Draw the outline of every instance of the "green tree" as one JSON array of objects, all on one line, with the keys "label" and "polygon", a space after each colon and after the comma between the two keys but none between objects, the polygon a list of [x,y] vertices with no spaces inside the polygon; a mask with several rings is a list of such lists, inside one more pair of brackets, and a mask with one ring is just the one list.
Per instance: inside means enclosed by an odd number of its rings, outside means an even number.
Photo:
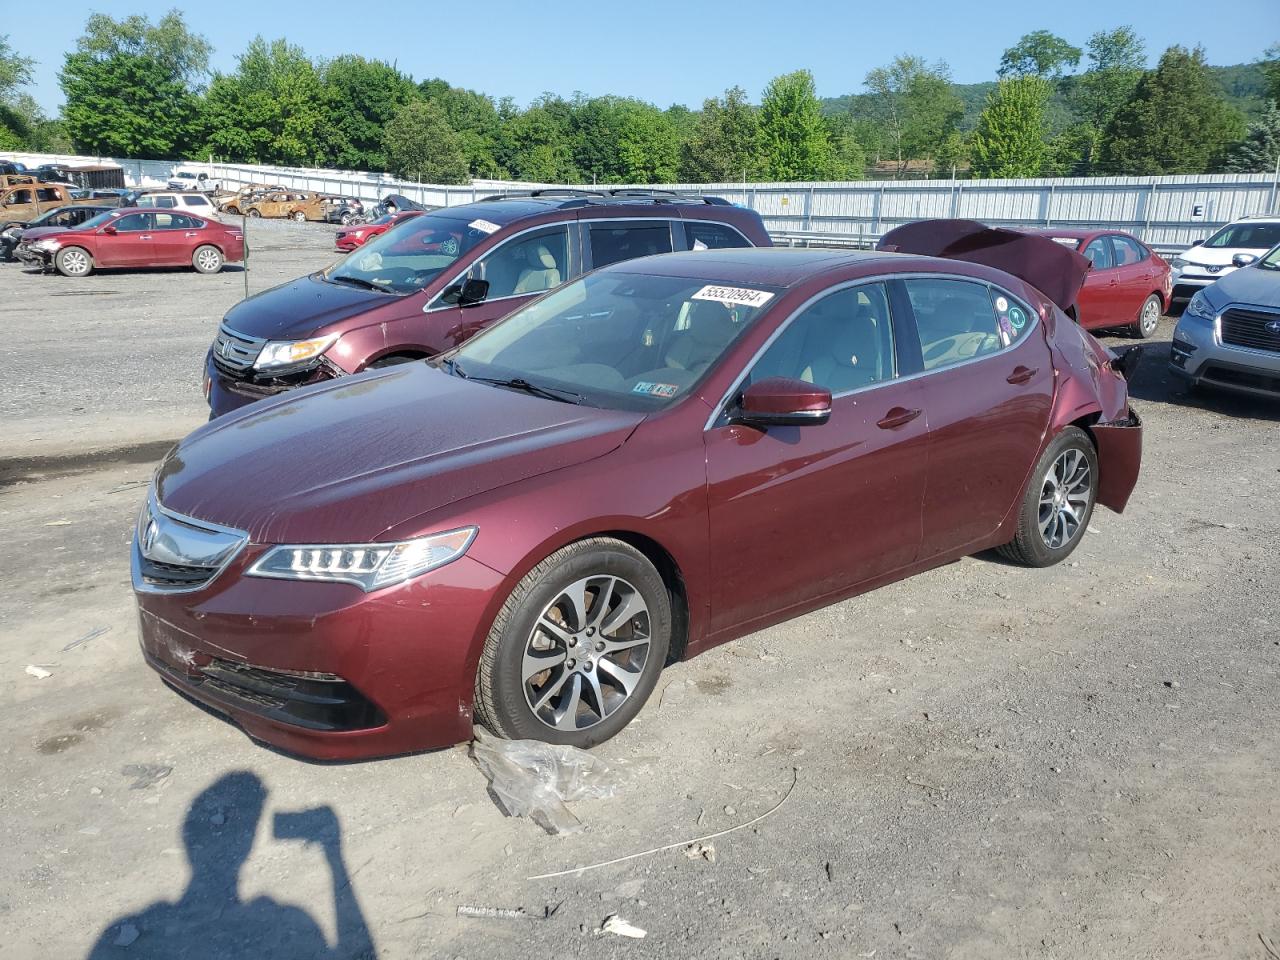
[{"label": "green tree", "polygon": [[537,183],[571,183],[583,179],[573,164],[573,155],[568,134],[568,115],[563,101],[548,95],[537,101],[524,111],[515,110],[509,101],[499,105],[499,111],[504,117],[497,144],[497,160],[511,177]]},{"label": "green tree", "polygon": [[206,149],[235,161],[295,165],[321,165],[331,160],[339,149],[340,138],[331,121],[325,87],[320,72],[301,48],[280,39],[268,42],[258,35],[238,58],[235,73],[215,75],[205,99],[203,119]]},{"label": "green tree", "polygon": [[1036,74],[1024,74],[1000,80],[981,115],[973,137],[973,171],[976,176],[998,178],[1026,178],[1040,175],[1047,153],[1045,108],[1053,89],[1049,81]]},{"label": "green tree", "polygon": [[492,98],[476,91],[452,86],[440,79],[432,79],[418,84],[422,95],[440,106],[466,157],[472,176],[487,178],[501,177],[505,174],[497,159],[497,146],[503,121]]},{"label": "green tree", "polygon": [[831,148],[831,166],[824,175],[825,180],[848,181],[864,179],[866,173],[866,153],[862,144],[858,137],[854,123],[847,113],[824,117]]},{"label": "green tree", "polygon": [[1064,39],[1044,30],[1037,30],[1023,36],[1015,45],[1004,52],[997,74],[1002,78],[1030,76],[1053,79],[1059,78],[1068,68],[1073,68],[1079,63],[1083,53],[1081,49],[1070,44]]},{"label": "green tree", "polygon": [[416,97],[417,91],[411,79],[390,64],[354,55],[343,55],[325,63],[320,70],[320,79],[325,91],[324,100],[327,124],[333,131],[333,161],[337,166],[348,169],[381,171],[386,169],[387,163],[382,148],[383,129],[399,109]]},{"label": "green tree", "polygon": [[78,151],[146,158],[170,158],[189,149],[198,108],[197,94],[205,76],[211,47],[205,39],[189,31],[181,13],[175,10],[164,15],[155,25],[140,15],[117,20],[103,14],[92,14],[74,52],[67,53],[60,79],[65,101],[63,116],[67,133]]},{"label": "green tree", "polygon": [[899,176],[905,173],[911,161],[932,158],[938,148],[957,127],[965,106],[952,88],[947,64],[939,62],[931,66],[918,56],[900,55],[886,67],[877,68],[868,73],[865,80],[873,113],[884,127],[884,156],[895,160]]},{"label": "green tree", "polygon": [[1272,100],[1261,117],[1249,124],[1244,139],[1230,149],[1224,168],[1228,172],[1274,172],[1280,155],[1280,108]]},{"label": "green tree", "polygon": [[0,149],[15,150],[27,145],[31,137],[30,106],[35,103],[18,92],[30,82],[34,60],[18,55],[8,42],[8,35],[0,35]]},{"label": "green tree", "polygon": [[1105,130],[1117,112],[1131,97],[1146,69],[1145,45],[1131,26],[1123,26],[1111,31],[1100,31],[1092,35],[1087,43],[1089,66],[1085,73],[1073,80],[1069,96],[1073,108],[1081,121],[1089,124],[1099,131]]},{"label": "green tree", "polygon": [[1273,43],[1265,50],[1260,65],[1262,69],[1266,83],[1265,98],[1280,104],[1280,43]]},{"label": "green tree", "polygon": [[771,79],[763,95],[760,111],[760,139],[766,175],[769,179],[782,181],[815,180],[828,176],[832,166],[832,148],[816,94],[813,75],[808,70],[800,70]]},{"label": "green tree", "polygon": [[468,182],[467,159],[440,106],[432,101],[417,100],[403,107],[387,125],[384,136],[384,147],[392,172],[403,179],[440,184],[455,184]]},{"label": "green tree", "polygon": [[758,113],[747,100],[747,95],[744,89],[736,86],[726,90],[722,98],[705,99],[692,132],[681,148],[681,181],[693,183],[731,182],[760,179],[763,171]]},{"label": "green tree", "polygon": [[633,99],[610,96],[587,98],[578,95],[570,104],[568,133],[574,164],[585,180],[601,183],[648,183],[671,182],[678,177],[679,147],[675,130],[667,116],[655,106]]},{"label": "green tree", "polygon": [[1163,54],[1155,70],[1141,78],[1130,101],[1120,108],[1107,129],[1104,140],[1104,159],[1112,170],[1135,175],[1148,175],[1207,172],[1219,166],[1229,145],[1238,140],[1243,132],[1243,119],[1224,99],[1205,66],[1203,47],[1192,50],[1173,45]]}]

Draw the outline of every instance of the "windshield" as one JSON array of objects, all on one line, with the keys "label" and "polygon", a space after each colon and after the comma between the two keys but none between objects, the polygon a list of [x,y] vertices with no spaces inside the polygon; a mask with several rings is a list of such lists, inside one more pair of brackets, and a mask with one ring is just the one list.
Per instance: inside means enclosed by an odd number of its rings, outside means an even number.
[{"label": "windshield", "polygon": [[1218,232],[1202,245],[1207,248],[1237,248],[1268,249],[1280,243],[1280,223],[1258,223],[1242,222],[1229,225]]},{"label": "windshield", "polygon": [[647,411],[664,407],[689,391],[763,311],[776,294],[776,289],[715,284],[684,278],[604,272],[590,275],[560,288],[487,329],[441,362],[457,376],[506,380],[518,378],[537,387],[579,394],[587,403],[608,408]]},{"label": "windshield", "polygon": [[74,228],[78,230],[91,229],[101,226],[106,223],[120,211],[117,210],[106,210],[86,220],[78,226]]},{"label": "windshield", "polygon": [[[412,218],[394,226],[342,260],[322,275],[327,279],[336,282],[349,282],[397,294],[408,294],[425,286],[468,251],[494,231],[494,224],[438,214],[431,214]],[[479,222],[484,229],[471,224]]]},{"label": "windshield", "polygon": [[1262,257],[1258,263],[1258,267],[1262,269],[1273,270],[1280,270],[1280,245],[1278,245]]}]

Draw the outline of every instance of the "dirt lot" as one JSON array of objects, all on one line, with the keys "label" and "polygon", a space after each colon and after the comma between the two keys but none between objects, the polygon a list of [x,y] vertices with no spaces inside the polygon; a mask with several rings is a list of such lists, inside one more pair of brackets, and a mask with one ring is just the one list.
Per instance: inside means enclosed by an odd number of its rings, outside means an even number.
[{"label": "dirt lot", "polygon": [[[70,281],[0,265],[4,376],[0,378],[0,697],[0,917],[5,957],[411,957],[1008,958],[1274,957],[1280,948],[1280,622],[1279,405],[1184,396],[1163,373],[1171,322],[1166,319],[1134,385],[1147,430],[1143,480],[1124,517],[1100,511],[1070,565],[1034,572],[977,557],[760,633],[668,670],[639,720],[598,752],[630,774],[618,797],[578,805],[585,831],[560,838],[498,813],[464,748],[366,764],[310,765],[270,751],[164,688],[137,656],[126,546],[152,462],[164,445],[204,418],[199,361],[224,310],[244,293],[243,274],[137,273]],[[331,227],[263,223],[249,279],[254,290],[329,262]],[[714,840],[714,862],[678,849],[575,876],[530,882],[527,878],[716,832],[759,816],[788,794],[787,803],[756,826]],[[458,905],[522,907],[546,920],[459,919]],[[649,932],[641,941],[595,931],[614,913]]]}]

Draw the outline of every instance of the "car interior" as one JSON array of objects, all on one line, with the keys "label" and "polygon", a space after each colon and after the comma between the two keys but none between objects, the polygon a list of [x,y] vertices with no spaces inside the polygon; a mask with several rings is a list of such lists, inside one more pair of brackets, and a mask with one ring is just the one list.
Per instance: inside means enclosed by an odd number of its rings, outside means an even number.
[{"label": "car interior", "polygon": [[981,284],[945,279],[920,279],[905,281],[917,322],[925,371],[948,366],[1002,349],[1004,344],[999,335],[999,328],[988,288]]}]

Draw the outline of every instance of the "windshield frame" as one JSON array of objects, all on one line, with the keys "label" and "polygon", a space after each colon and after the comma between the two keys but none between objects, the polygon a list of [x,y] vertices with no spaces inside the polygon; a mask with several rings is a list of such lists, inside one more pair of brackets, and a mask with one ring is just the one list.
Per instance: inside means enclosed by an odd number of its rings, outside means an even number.
[{"label": "windshield frame", "polygon": [[785,301],[788,288],[784,285],[750,282],[750,288],[771,294],[771,299],[762,305],[723,348],[719,355],[686,386],[672,397],[664,398],[648,394],[607,390],[586,384],[546,377],[539,372],[484,363],[483,371],[469,368],[465,355],[458,364],[459,354],[482,341],[507,324],[517,321],[527,311],[537,309],[543,301],[558,294],[569,292],[573,286],[604,278],[638,277],[681,282],[691,286],[743,287],[746,281],[709,279],[705,276],[691,277],[652,272],[612,271],[602,268],[581,275],[545,292],[484,329],[465,342],[429,360],[428,364],[438,370],[467,379],[475,372],[477,383],[484,377],[521,378],[537,387],[579,395],[581,405],[622,412],[657,413],[679,405],[697,396],[702,385],[717,372],[749,334],[769,318],[779,303]]}]

